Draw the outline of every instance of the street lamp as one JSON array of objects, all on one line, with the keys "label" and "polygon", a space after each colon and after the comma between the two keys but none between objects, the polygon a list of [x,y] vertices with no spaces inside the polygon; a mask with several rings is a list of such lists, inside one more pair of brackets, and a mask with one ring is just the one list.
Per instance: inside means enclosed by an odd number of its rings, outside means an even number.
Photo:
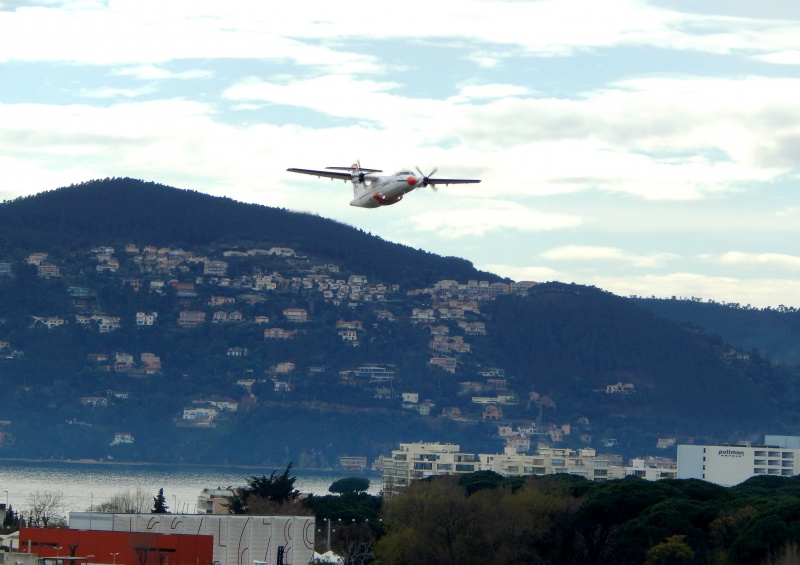
[{"label": "street lamp", "polygon": [[56,547],[57,553],[57,558],[60,557],[60,550],[63,549],[61,546],[57,546],[59,547]]},{"label": "street lamp", "polygon": [[331,522],[329,518],[324,518],[327,523],[327,551],[330,551],[331,547]]},{"label": "street lamp", "polygon": [[116,563],[116,557],[120,554],[117,552],[113,552],[109,554],[113,557],[113,564],[115,565]]}]

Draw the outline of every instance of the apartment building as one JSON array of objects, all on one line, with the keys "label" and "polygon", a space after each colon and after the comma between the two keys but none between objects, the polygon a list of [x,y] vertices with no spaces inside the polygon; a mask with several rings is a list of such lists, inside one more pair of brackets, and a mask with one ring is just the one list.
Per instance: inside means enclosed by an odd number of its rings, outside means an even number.
[{"label": "apartment building", "polygon": [[390,458],[383,458],[383,495],[386,500],[393,498],[413,481],[433,476],[461,474],[467,474],[480,470],[480,461],[477,455],[461,452],[459,444],[419,443],[401,443],[399,449],[393,450]]},{"label": "apartment building", "polygon": [[608,458],[597,455],[594,449],[588,448],[576,450],[564,448],[540,447],[536,455],[519,454],[512,448],[507,448],[503,454],[474,454],[462,452],[459,445],[431,443],[401,443],[399,449],[392,451],[391,457],[383,459],[383,490],[385,499],[391,499],[413,481],[433,476],[466,474],[478,471],[492,471],[504,476],[540,476],[563,473],[581,476],[593,481],[603,481],[624,477],[624,469],[620,466],[611,464]]}]

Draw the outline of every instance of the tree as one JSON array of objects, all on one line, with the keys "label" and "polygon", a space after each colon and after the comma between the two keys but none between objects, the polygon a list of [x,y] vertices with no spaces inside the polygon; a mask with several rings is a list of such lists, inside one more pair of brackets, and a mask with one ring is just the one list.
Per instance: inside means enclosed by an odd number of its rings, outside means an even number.
[{"label": "tree", "polygon": [[13,506],[9,505],[6,511],[4,519],[2,526],[4,530],[9,531],[15,531],[19,529],[19,517],[16,511],[13,510]]},{"label": "tree", "polygon": [[139,487],[134,492],[128,491],[113,494],[110,499],[94,506],[91,511],[106,513],[145,513],[149,511],[149,496]]},{"label": "tree", "polygon": [[357,493],[364,492],[368,490],[370,486],[370,482],[369,479],[362,477],[346,477],[338,480],[331,484],[328,490],[332,493],[337,494],[341,494],[350,492]]},{"label": "tree", "polygon": [[64,521],[62,513],[63,505],[63,493],[59,491],[37,491],[30,494],[28,498],[28,506],[27,517],[28,525],[32,527],[47,527],[51,521]]},{"label": "tree", "polygon": [[291,461],[282,474],[277,476],[274,470],[269,477],[263,476],[252,476],[247,481],[247,486],[232,489],[233,495],[229,497],[226,505],[230,514],[265,514],[276,513],[287,514],[287,507],[292,507],[300,493],[293,487],[297,477],[289,476],[292,465]]},{"label": "tree", "polygon": [[684,541],[685,535],[673,535],[666,540],[656,545],[647,551],[646,565],[678,565],[687,563],[691,563],[694,557],[694,553],[690,546]]},{"label": "tree", "polygon": [[158,494],[154,499],[154,506],[150,513],[157,514],[161,514],[168,513],[168,507],[166,504],[166,499],[163,493],[163,488],[160,488]]}]

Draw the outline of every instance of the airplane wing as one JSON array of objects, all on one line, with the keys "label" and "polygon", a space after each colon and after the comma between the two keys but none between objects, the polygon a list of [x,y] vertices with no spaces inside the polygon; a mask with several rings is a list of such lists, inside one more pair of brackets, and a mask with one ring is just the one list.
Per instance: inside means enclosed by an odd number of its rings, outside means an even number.
[{"label": "airplane wing", "polygon": [[290,172],[311,175],[319,177],[324,177],[348,181],[352,179],[352,174],[348,172],[334,172],[327,170],[317,170],[294,168],[290,168],[286,170]]},{"label": "airplane wing", "polygon": [[428,185],[433,185],[442,184],[446,185],[453,184],[466,184],[479,183],[482,181],[478,179],[455,179],[433,178],[425,178],[425,183]]}]

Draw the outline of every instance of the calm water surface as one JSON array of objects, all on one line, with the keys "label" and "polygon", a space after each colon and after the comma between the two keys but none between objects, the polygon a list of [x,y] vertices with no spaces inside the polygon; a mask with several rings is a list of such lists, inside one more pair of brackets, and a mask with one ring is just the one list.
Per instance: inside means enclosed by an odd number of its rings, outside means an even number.
[{"label": "calm water surface", "polygon": [[[0,461],[0,502],[9,502],[15,510],[25,510],[29,505],[29,496],[34,492],[55,491],[63,494],[65,516],[69,511],[86,511],[92,506],[107,501],[115,494],[127,492],[133,493],[139,488],[153,498],[162,487],[171,512],[196,513],[197,498],[203,488],[213,488],[244,485],[248,477],[283,473],[285,468],[275,469],[224,467],[181,467],[154,465],[138,465],[58,462],[24,462]],[[300,470],[292,469],[292,475],[298,477],[294,487],[300,491],[321,495],[329,494],[327,489],[334,481],[354,474],[334,471]],[[379,474],[371,472],[361,475],[371,480],[369,494],[378,494],[381,489],[381,478]]]}]

